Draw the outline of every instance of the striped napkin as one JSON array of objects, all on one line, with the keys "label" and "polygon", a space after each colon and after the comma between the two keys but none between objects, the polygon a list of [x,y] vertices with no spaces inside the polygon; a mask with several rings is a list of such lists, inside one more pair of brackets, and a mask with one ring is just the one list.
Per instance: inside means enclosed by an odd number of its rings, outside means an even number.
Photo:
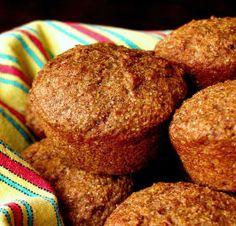
[{"label": "striped napkin", "polygon": [[51,186],[39,176],[37,172],[28,164],[24,160],[19,153],[36,140],[30,130],[25,126],[24,109],[28,92],[34,78],[38,72],[48,60],[52,58],[77,44],[86,45],[97,42],[108,42],[126,46],[132,48],[150,50],[154,49],[155,44],[169,33],[169,31],[137,31],[119,28],[104,26],[77,23],[53,21],[35,21],[14,29],[10,31],[0,34],[0,226],[6,226],[11,225],[46,226],[63,225],[59,212],[57,199]]}]

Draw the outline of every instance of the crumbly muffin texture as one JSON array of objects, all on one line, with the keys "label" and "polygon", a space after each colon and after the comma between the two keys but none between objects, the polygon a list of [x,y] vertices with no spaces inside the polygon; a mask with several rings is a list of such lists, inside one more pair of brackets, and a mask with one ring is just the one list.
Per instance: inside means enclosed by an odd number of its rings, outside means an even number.
[{"label": "crumbly muffin texture", "polygon": [[202,90],[197,93],[191,98],[186,100],[182,105],[175,113],[169,129],[171,141],[179,155],[187,171],[194,181],[200,183],[208,185],[216,189],[235,192],[236,190],[236,106],[236,80],[220,83]]},{"label": "crumbly muffin texture", "polygon": [[67,51],[48,63],[39,73],[33,84],[30,95],[35,110],[44,123],[46,134],[61,137],[71,143],[77,143],[102,140],[119,141],[125,141],[139,136],[160,123],[167,119],[175,107],[186,94],[186,86],[182,77],[184,73],[181,68],[169,63],[168,61],[155,57],[154,52],[150,51],[133,50],[124,47],[111,44],[99,43],[87,46],[77,46]]},{"label": "crumbly muffin texture", "polygon": [[134,193],[116,208],[107,220],[104,226],[131,226],[138,225],[142,226],[159,225],[174,225],[178,226],[197,225],[205,225],[209,226],[216,225],[236,225],[236,200],[235,198],[221,192],[212,191],[211,189],[188,183],[178,182],[180,183],[158,183],[148,188]]},{"label": "crumbly muffin texture", "polygon": [[188,74],[188,77],[194,88],[201,89],[214,84],[218,82],[222,82],[229,79],[236,79],[236,17],[227,17],[221,18],[211,17],[210,19],[198,20],[194,20],[173,31],[167,38],[157,43],[155,48],[157,55],[176,63],[177,63],[184,67]]},{"label": "crumbly muffin texture", "polygon": [[39,172],[42,177],[49,181],[54,188],[59,201],[60,210],[66,225],[87,225],[96,226],[103,225],[106,219],[120,202],[124,200],[132,191],[133,183],[129,176],[111,176],[91,174],[91,173],[80,170],[77,166],[72,165],[65,150],[55,147],[47,137],[41,141],[34,144],[27,149],[22,153],[23,157]]}]

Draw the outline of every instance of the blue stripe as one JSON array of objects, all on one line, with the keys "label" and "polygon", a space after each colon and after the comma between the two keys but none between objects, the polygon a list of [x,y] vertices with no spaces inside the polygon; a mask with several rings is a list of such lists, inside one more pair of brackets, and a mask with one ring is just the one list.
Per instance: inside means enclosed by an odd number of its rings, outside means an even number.
[{"label": "blue stripe", "polygon": [[13,62],[18,64],[19,66],[20,64],[20,63],[17,58],[14,57],[6,54],[0,54],[0,58],[3,59],[5,59]]},{"label": "blue stripe", "polygon": [[57,224],[58,226],[62,226],[61,221],[60,215],[59,214],[58,207],[56,203],[53,199],[47,197],[43,197],[44,199],[51,203],[51,204],[54,208],[56,215],[57,221],[58,223]]},{"label": "blue stripe", "polygon": [[37,36],[40,36],[39,32],[35,29],[32,28],[28,26],[23,26],[22,28],[26,30],[28,30],[32,32]]},{"label": "blue stripe", "polygon": [[14,86],[20,89],[27,94],[28,94],[29,91],[30,90],[21,84],[13,80],[6,79],[4,78],[0,78],[0,83],[4,83],[5,84]]},{"label": "blue stripe", "polygon": [[10,122],[13,127],[20,133],[29,144],[33,143],[33,141],[30,137],[20,126],[12,117],[11,119],[11,116],[6,113],[3,108],[0,107],[0,114],[4,115],[2,116],[6,118],[8,122]]},{"label": "blue stripe", "polygon": [[70,33],[66,30],[56,24],[51,21],[46,21],[46,23],[54,28],[59,31],[73,39],[79,42],[83,45],[89,45],[90,43],[82,39],[77,36],[74,35]]},{"label": "blue stripe", "polygon": [[164,39],[164,37],[157,34],[147,34],[150,35],[154,37],[158,40],[159,40],[159,41]]},{"label": "blue stripe", "polygon": [[51,198],[37,194],[31,191],[25,187],[24,187],[16,182],[15,182],[9,178],[0,173],[0,180],[2,181],[13,188],[21,192],[26,195],[30,196],[31,197],[39,197],[44,199],[48,201],[54,208],[54,210],[56,214],[57,220],[57,224],[58,226],[62,226],[62,225],[58,209],[56,202]]},{"label": "blue stripe", "polygon": [[28,220],[28,226],[32,226],[33,224],[33,212],[31,207],[27,202],[23,200],[19,200],[19,202],[21,202],[25,207],[27,212]]},{"label": "blue stripe", "polygon": [[[23,29],[33,32],[39,39],[42,39],[41,34],[36,30],[35,29],[28,26],[23,26]],[[47,52],[49,55],[50,59],[54,58],[54,55],[47,49],[45,48],[47,47],[44,47]]]},{"label": "blue stripe", "polygon": [[118,38],[124,42],[127,43],[125,44],[131,48],[138,49],[140,49],[140,47],[139,47],[134,43],[130,40],[128,39],[124,36],[116,32],[100,26],[96,25],[93,26],[99,29],[99,30],[104,31]]},{"label": "blue stripe", "polygon": [[[0,145],[1,145],[6,149],[14,154],[19,158],[23,160],[26,160],[20,155],[21,154],[17,152],[12,149],[5,143],[0,139]],[[18,162],[18,163],[22,165],[22,164]],[[9,155],[4,154],[7,156]]]},{"label": "blue stripe", "polygon": [[2,207],[0,207],[0,213],[3,213],[7,220],[9,225],[12,225],[11,219],[10,215],[8,211]]},{"label": "blue stripe", "polygon": [[13,33],[5,33],[7,34],[3,34],[3,36],[12,36],[16,38],[21,44],[24,49],[31,57],[37,65],[41,68],[42,68],[44,64],[37,56],[30,48],[27,44],[23,39],[21,36],[21,35]]}]

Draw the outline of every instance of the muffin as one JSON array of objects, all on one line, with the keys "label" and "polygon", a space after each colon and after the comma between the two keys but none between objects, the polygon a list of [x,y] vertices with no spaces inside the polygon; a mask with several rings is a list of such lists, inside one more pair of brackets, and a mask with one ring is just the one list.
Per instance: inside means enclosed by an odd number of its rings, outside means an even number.
[{"label": "muffin", "polygon": [[176,112],[170,125],[169,132],[172,143],[179,155],[186,169],[193,181],[202,184],[204,184],[216,189],[234,192],[236,191],[236,80],[232,80],[217,84],[204,89],[193,95],[193,97],[185,101],[182,105]]},{"label": "muffin", "polygon": [[54,140],[55,144],[63,145],[71,156],[71,159],[83,169],[92,172],[116,175],[133,172],[141,168],[156,154],[160,132],[163,122],[168,119],[174,109],[185,96],[186,92],[186,85],[183,79],[184,72],[181,68],[155,56],[153,51],[134,50],[112,44],[98,43],[87,46],[77,46],[60,55],[48,63],[39,73],[30,92],[30,99],[35,112],[39,118],[46,135]]},{"label": "muffin", "polygon": [[96,226],[103,225],[106,219],[119,203],[125,199],[132,191],[133,181],[127,176],[105,176],[88,173],[79,169],[71,164],[65,150],[54,147],[50,140],[46,138],[32,145],[22,153],[23,157],[39,172],[42,177],[49,181],[54,188],[59,201],[59,207],[65,223],[67,225],[92,225]]},{"label": "muffin", "polygon": [[221,192],[213,191],[208,188],[188,183],[178,182],[180,183],[157,183],[150,187],[135,193],[134,193],[116,208],[106,221],[105,226],[133,226],[140,225],[144,226],[155,225],[177,225],[181,226],[196,225],[236,225],[236,200],[235,198]]},{"label": "muffin", "polygon": [[233,18],[229,17],[221,18],[211,17],[210,19],[198,20],[194,20],[173,31],[167,38],[157,43],[155,48],[157,55],[183,66],[188,74],[188,78],[196,89],[201,89],[214,84],[218,82],[222,82],[229,79],[236,79],[236,17]]},{"label": "muffin", "polygon": [[45,137],[45,134],[42,128],[39,120],[34,112],[32,108],[32,106],[29,100],[28,100],[25,107],[25,111],[24,113],[25,115],[26,125],[33,133],[38,140],[39,140]]}]

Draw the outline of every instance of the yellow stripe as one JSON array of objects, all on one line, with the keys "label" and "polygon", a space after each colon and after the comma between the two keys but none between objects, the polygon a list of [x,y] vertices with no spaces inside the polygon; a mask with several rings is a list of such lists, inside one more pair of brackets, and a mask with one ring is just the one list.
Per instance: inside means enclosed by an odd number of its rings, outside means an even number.
[{"label": "yellow stripe", "polygon": [[[22,114],[24,113],[24,110],[27,98],[27,94],[22,90],[14,86],[3,83],[0,83],[0,100],[2,100],[2,101]],[[0,73],[0,78],[7,79],[13,81],[15,81],[20,84],[27,88],[29,86],[26,86],[24,82],[22,82],[19,78],[6,74]]]},{"label": "yellow stripe", "polygon": [[[4,175],[5,175],[15,182],[25,187],[31,191],[37,194],[38,195],[45,196],[49,198],[55,199],[53,194],[47,191],[43,190],[32,184],[23,179],[12,173],[8,170],[0,166],[0,172]],[[18,194],[18,200],[21,197],[29,197],[20,192],[20,193],[16,190]]]},{"label": "yellow stripe", "polygon": [[27,198],[23,200],[27,201],[30,204],[33,210],[34,216],[34,225],[46,225],[55,226],[57,225],[56,218],[53,206],[47,201],[41,198],[36,197],[32,198],[28,197]]},{"label": "yellow stripe", "polygon": [[10,158],[15,160],[13,161],[17,161],[16,162],[21,164],[23,166],[30,169],[31,170],[35,172],[37,172],[33,167],[24,160],[19,157],[14,153],[9,150],[2,145],[0,145],[0,148],[1,152],[8,156]]},{"label": "yellow stripe", "polygon": [[[34,72],[33,75],[31,69],[30,71],[31,65],[28,64],[28,61],[24,61],[26,60],[21,57],[24,56],[26,54],[23,50],[15,40],[10,41],[10,38],[12,38],[11,36],[8,41],[8,39],[2,39],[6,41],[3,43],[1,43],[1,38],[0,41],[0,46],[5,46],[4,51],[2,49],[1,52],[2,54],[6,54],[14,57],[17,58],[20,63],[20,67],[18,64],[8,60],[9,61],[6,61],[8,65],[13,65],[18,68],[26,75],[30,78],[33,78]],[[11,43],[11,45],[8,44]],[[13,46],[12,47],[12,48],[9,47]],[[1,61],[3,60],[2,58]]]},{"label": "yellow stripe", "polygon": [[[22,70],[22,69],[19,64],[13,61],[7,60],[9,59],[4,59],[0,58],[0,63],[6,65],[10,66],[14,66],[16,68],[20,70]],[[22,72],[24,73],[23,70]]]},{"label": "yellow stripe", "polygon": [[24,149],[28,147],[29,144],[28,143],[18,131],[0,114],[0,138],[13,149],[19,152],[24,150]]},{"label": "yellow stripe", "polygon": [[68,38],[64,35],[62,34],[58,31],[56,29],[52,31],[52,27],[48,26],[46,26],[42,23],[40,26],[41,32],[46,35],[47,34],[53,34],[51,35],[47,35],[47,46],[49,46],[51,51],[54,55],[57,55],[73,47],[79,43],[75,40]]},{"label": "yellow stripe", "polygon": [[[36,197],[33,198],[29,197],[24,197],[23,201],[24,200],[32,207],[33,213],[33,224],[37,226],[38,225],[46,225],[55,226],[57,225],[56,218],[54,213],[54,209],[50,203],[42,198]],[[11,218],[13,225],[15,225],[13,213],[9,207],[5,206],[4,208],[7,210]],[[0,217],[0,225],[3,226],[9,226],[6,220],[5,221],[5,217]],[[22,211],[23,211],[25,216],[27,214],[23,205],[19,203],[21,202],[16,202],[22,207]],[[15,200],[12,198],[5,202],[3,203],[8,203],[13,201]],[[24,217],[24,225],[27,225],[26,222],[27,217]],[[21,198],[17,197],[15,199],[23,199]],[[12,191],[10,190],[9,190],[10,192]],[[1,190],[1,186],[0,188]]]},{"label": "yellow stripe", "polygon": [[92,43],[97,42],[96,40],[89,36],[83,33],[78,30],[77,30],[74,28],[70,27],[70,26],[60,22],[54,21],[53,22],[67,31],[72,34],[81,38],[82,39],[88,41],[86,42]]},{"label": "yellow stripe", "polygon": [[[1,37],[2,41],[3,42],[5,41],[5,45],[9,45],[10,42],[12,46],[11,52],[12,51],[14,50],[14,56],[20,59],[21,63],[23,68],[28,70],[23,70],[31,77],[29,78],[33,78],[34,76],[40,69],[36,63],[32,58],[24,49],[22,46],[22,45],[15,37],[7,36],[9,35]],[[45,58],[44,58],[37,48],[26,35],[23,35],[19,32],[15,32],[17,31],[13,32],[8,32],[5,34],[15,34],[20,35],[20,36],[27,45],[37,56],[42,62],[46,62]],[[3,45],[4,43],[0,43],[0,45]]]},{"label": "yellow stripe", "polygon": [[[12,211],[10,210],[12,209],[6,206],[4,206],[4,209],[9,213],[11,220],[12,225],[15,225],[14,217]],[[3,226],[9,226],[8,222],[5,216],[6,215],[2,215],[2,218],[0,214],[0,225]]]},{"label": "yellow stripe", "polygon": [[[28,136],[32,141],[35,141],[35,138],[34,137],[29,130],[25,125],[26,124],[24,124],[15,116],[9,111],[0,104],[0,107],[3,108],[6,113],[17,123]],[[16,133],[19,133],[18,130],[14,129],[18,132]],[[3,128],[5,124],[3,124],[2,126]],[[10,123],[12,125],[9,121],[8,123]],[[14,125],[13,127],[15,128]],[[4,118],[5,120],[5,117]]]},{"label": "yellow stripe", "polygon": [[121,34],[133,42],[137,45],[142,49],[147,50],[154,50],[156,44],[158,40],[157,38],[148,34],[146,34],[143,32],[134,31],[125,29],[115,28],[109,28],[112,30],[117,32]]},{"label": "yellow stripe", "polygon": [[[1,195],[0,204],[4,204],[9,203],[16,199],[23,199],[27,198],[27,195],[25,195],[19,191],[2,182],[1,180],[0,182],[0,191]],[[2,170],[2,167],[0,167],[0,170]]]}]

